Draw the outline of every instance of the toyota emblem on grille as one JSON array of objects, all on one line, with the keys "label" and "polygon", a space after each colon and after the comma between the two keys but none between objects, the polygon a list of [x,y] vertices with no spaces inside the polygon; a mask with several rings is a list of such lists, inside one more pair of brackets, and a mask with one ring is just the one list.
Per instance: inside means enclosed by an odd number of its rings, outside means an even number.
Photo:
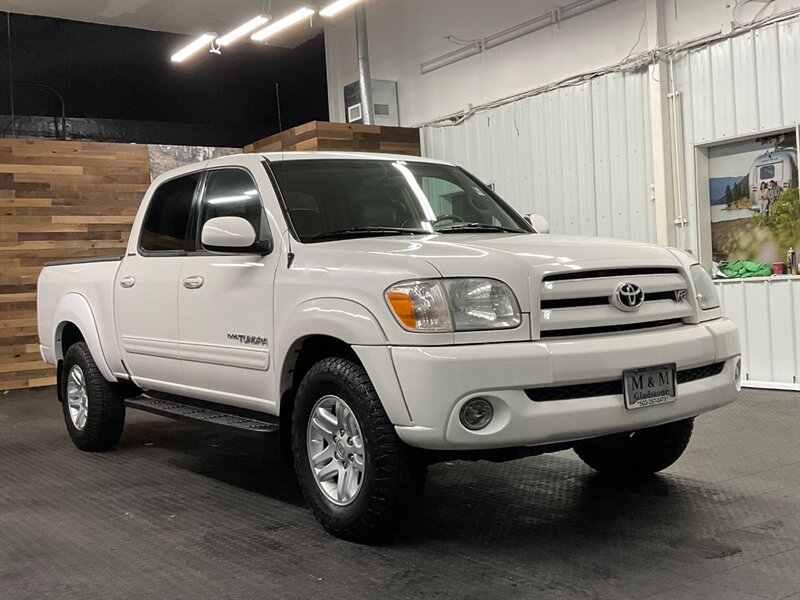
[{"label": "toyota emblem on grille", "polygon": [[611,297],[611,303],[620,310],[629,312],[636,310],[643,304],[645,295],[641,287],[636,284],[627,282],[623,282],[618,285],[615,292]]}]

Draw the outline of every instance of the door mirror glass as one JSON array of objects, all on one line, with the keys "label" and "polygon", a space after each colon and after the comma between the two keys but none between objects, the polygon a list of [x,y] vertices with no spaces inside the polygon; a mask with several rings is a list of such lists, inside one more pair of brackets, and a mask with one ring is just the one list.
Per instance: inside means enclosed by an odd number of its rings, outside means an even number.
[{"label": "door mirror glass", "polygon": [[243,217],[228,216],[212,218],[206,221],[202,228],[201,239],[202,245],[207,249],[215,251],[240,252],[245,251],[262,252],[266,249],[261,247],[266,243],[256,244],[257,237],[254,229],[250,222]]},{"label": "door mirror glass", "polygon": [[542,234],[546,234],[550,233],[550,227],[549,223],[546,218],[541,215],[534,213],[524,216],[531,224],[537,233]]}]

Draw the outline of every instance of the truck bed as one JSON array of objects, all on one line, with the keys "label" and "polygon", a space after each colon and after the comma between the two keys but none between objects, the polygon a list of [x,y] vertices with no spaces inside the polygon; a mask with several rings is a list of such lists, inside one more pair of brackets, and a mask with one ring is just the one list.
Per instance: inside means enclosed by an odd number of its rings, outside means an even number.
[{"label": "truck bed", "polygon": [[97,336],[103,343],[103,355],[111,372],[125,373],[116,341],[116,331],[114,319],[114,284],[122,257],[98,257],[47,263],[40,273],[37,290],[37,319],[41,353],[44,360],[55,365],[62,354],[57,342],[60,338],[60,330],[66,314],[71,312],[77,306],[87,305],[97,329]]}]

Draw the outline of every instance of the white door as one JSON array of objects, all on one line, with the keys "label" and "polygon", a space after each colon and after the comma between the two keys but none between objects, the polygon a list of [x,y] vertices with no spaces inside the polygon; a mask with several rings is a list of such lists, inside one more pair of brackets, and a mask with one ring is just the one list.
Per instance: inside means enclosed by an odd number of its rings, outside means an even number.
[{"label": "white door", "polygon": [[[251,251],[226,253],[206,251],[198,242],[198,252],[188,255],[183,264],[177,293],[180,325],[180,353],[183,380],[190,396],[211,401],[226,402],[244,407],[270,411],[277,406],[276,399],[268,397],[272,382],[271,348],[273,333],[273,282],[279,254],[277,249],[267,256]],[[250,172],[243,168],[226,167],[207,171],[198,211],[198,240],[203,225],[208,219],[225,216],[243,217],[253,225],[259,240],[272,236],[256,185]]]},{"label": "white door", "polygon": [[179,392],[179,375],[178,344],[179,338],[177,289],[180,273],[188,248],[195,246],[189,226],[195,192],[202,173],[194,173],[166,181],[154,192],[143,221],[136,255],[125,256],[115,282],[116,323],[125,364],[136,384],[145,389]]}]

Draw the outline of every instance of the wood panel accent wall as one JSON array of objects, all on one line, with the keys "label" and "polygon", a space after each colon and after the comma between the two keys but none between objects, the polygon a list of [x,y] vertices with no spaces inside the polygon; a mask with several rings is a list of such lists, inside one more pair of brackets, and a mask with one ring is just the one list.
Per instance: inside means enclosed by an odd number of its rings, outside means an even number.
[{"label": "wood panel accent wall", "polygon": [[53,368],[42,362],[39,355],[35,298],[37,278],[42,265],[48,261],[123,253],[135,213],[150,182],[147,147],[143,145],[45,140],[0,139],[0,353],[0,389],[13,389],[54,384],[55,378]]},{"label": "wood panel accent wall", "polygon": [[298,151],[311,150],[378,152],[403,154],[417,156],[421,154],[419,130],[408,128],[312,121],[308,123],[262,139],[245,146],[244,152]]}]

